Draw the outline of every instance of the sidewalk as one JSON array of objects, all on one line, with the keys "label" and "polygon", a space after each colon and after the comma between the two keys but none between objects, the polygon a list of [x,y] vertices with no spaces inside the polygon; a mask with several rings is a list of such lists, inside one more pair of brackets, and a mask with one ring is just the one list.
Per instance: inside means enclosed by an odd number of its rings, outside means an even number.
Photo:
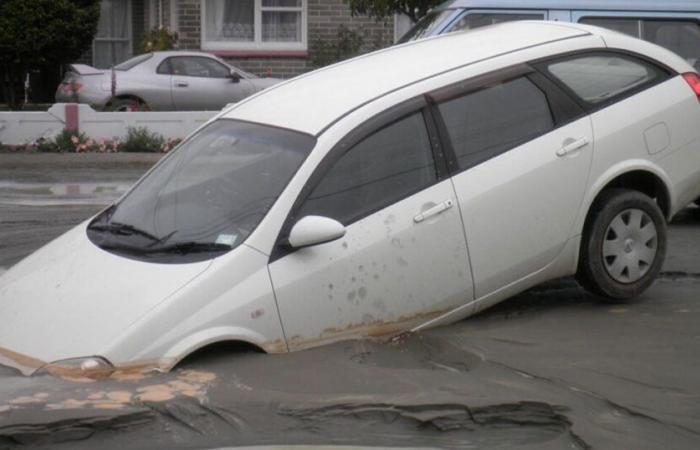
[{"label": "sidewalk", "polygon": [[164,155],[151,153],[83,154],[0,154],[0,204],[13,205],[35,206],[89,204],[101,205],[108,204],[117,199],[152,166]]}]

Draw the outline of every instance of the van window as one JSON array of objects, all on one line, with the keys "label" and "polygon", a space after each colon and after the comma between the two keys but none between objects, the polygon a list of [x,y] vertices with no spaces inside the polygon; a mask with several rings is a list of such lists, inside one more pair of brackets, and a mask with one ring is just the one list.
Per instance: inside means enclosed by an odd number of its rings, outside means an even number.
[{"label": "van window", "polygon": [[661,70],[643,61],[624,56],[613,54],[586,54],[548,63],[546,67],[550,74],[567,86],[577,96],[586,103],[594,105],[610,101],[641,89],[662,79],[664,75]]},{"label": "van window", "polygon": [[548,132],[554,128],[554,120],[545,94],[527,78],[523,77],[493,86],[441,103],[438,107],[457,158],[460,170],[465,170]]},{"label": "van window", "polygon": [[544,20],[544,14],[540,13],[467,13],[451,27],[450,31],[454,31],[471,29],[500,23],[523,20]]},{"label": "van window", "polygon": [[580,20],[581,23],[595,25],[614,30],[649,41],[666,48],[674,52],[682,57],[697,69],[700,69],[700,26],[696,21],[640,19],[585,17]]},{"label": "van window", "polygon": [[421,113],[416,113],[376,132],[363,140],[345,153],[328,171],[306,200],[296,217],[316,215],[329,217],[347,225],[425,188],[436,182],[437,176],[426,126]]}]

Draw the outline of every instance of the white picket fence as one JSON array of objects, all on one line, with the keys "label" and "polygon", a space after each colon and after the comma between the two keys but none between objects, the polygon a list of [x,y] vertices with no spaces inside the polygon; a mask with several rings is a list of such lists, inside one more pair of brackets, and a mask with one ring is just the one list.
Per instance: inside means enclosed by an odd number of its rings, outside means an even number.
[{"label": "white picket fence", "polygon": [[149,112],[98,112],[88,105],[80,104],[55,104],[45,112],[0,112],[0,143],[7,145],[21,145],[34,142],[40,138],[50,138],[55,136],[65,128],[76,129],[93,139],[104,139],[121,138],[126,135],[128,127],[144,127],[167,138],[183,138],[214,116],[219,111],[195,111]]}]

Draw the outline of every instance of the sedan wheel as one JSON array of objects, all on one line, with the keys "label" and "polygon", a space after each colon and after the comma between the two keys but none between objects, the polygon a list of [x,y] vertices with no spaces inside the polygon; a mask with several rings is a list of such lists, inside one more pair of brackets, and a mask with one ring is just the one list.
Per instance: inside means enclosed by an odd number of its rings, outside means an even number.
[{"label": "sedan wheel", "polygon": [[122,112],[151,111],[148,105],[139,100],[135,99],[123,98],[125,99],[116,99],[110,104],[108,109],[111,111]]},{"label": "sedan wheel", "polygon": [[623,300],[632,298],[640,294],[650,286],[659,273],[665,256],[666,246],[666,222],[657,204],[650,198],[640,192],[622,189],[611,189],[603,194],[600,200],[596,202],[589,218],[583,238],[577,278],[584,287],[605,299]]}]

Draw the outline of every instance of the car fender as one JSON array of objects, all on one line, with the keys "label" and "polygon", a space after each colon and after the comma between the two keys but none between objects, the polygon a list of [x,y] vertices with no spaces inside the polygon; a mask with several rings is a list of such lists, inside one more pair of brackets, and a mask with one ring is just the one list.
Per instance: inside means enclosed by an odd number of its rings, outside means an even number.
[{"label": "car fender", "polygon": [[621,161],[610,167],[594,179],[590,180],[588,189],[580,210],[571,238],[582,234],[584,225],[590,209],[593,203],[598,196],[608,184],[620,176],[630,172],[639,171],[646,171],[658,177],[664,184],[669,194],[669,211],[675,211],[676,200],[676,196],[673,185],[669,176],[660,166],[651,161],[643,159],[632,159]]},{"label": "car fender", "polygon": [[[189,355],[209,345],[224,342],[240,342],[251,344],[264,350],[269,353],[280,353],[279,343],[267,342],[263,336],[248,328],[231,326],[232,327],[213,327],[208,329],[202,330],[187,336],[173,345],[170,349],[166,351],[160,368],[164,370],[170,370],[181,361]],[[282,351],[286,351],[286,346]]]}]

